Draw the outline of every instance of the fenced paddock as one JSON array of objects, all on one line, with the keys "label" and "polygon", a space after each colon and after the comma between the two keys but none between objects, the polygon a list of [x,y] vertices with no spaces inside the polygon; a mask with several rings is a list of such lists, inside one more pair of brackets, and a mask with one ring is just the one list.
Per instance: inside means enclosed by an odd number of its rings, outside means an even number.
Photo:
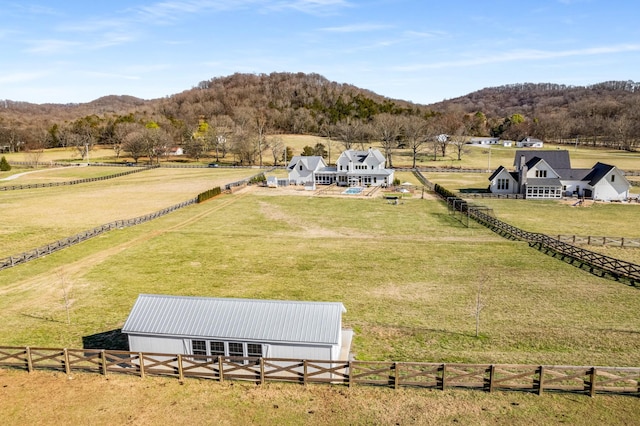
[{"label": "fenced paddock", "polygon": [[358,385],[379,386],[393,388],[409,387],[444,390],[457,388],[487,391],[517,391],[541,394],[546,391],[584,394],[592,397],[598,394],[614,394],[640,397],[640,367],[614,367],[539,365],[427,363],[411,362],[298,360],[290,359],[206,356],[118,351],[93,349],[69,349],[14,347],[0,347],[0,367],[23,369],[29,372],[37,370],[54,370],[70,374],[74,371],[106,375],[112,373],[135,375],[143,378],[147,375],[174,377],[182,381],[188,378],[210,379],[215,381],[240,380],[263,384],[269,382],[291,382],[305,385],[316,383],[351,386]]}]

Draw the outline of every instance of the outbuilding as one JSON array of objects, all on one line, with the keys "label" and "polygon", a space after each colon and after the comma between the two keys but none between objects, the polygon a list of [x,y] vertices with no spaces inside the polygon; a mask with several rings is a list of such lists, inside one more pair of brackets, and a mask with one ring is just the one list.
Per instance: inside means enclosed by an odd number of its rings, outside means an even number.
[{"label": "outbuilding", "polygon": [[342,314],[347,311],[341,302],[316,302],[201,297],[141,294],[136,301],[121,331],[128,336],[129,351],[193,355],[279,358],[342,361],[349,360],[353,330],[342,329]]}]

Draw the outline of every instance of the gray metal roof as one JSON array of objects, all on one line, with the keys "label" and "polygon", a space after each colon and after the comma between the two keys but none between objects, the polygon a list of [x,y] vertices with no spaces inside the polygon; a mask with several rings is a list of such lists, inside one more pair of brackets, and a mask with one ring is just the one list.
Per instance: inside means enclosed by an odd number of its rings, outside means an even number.
[{"label": "gray metal roof", "polygon": [[122,329],[122,333],[131,334],[210,338],[233,340],[256,341],[265,343],[274,342],[340,344],[341,314],[347,311],[341,302],[314,302],[219,298],[140,294],[133,307],[129,316]]}]

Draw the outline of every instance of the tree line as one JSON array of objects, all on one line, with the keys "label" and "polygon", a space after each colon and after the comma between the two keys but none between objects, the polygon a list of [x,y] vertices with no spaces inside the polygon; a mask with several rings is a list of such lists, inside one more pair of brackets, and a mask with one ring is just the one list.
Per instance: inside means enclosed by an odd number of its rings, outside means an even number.
[{"label": "tree line", "polygon": [[[389,99],[351,85],[332,82],[317,74],[292,73],[238,74],[202,81],[190,90],[164,98],[147,101],[127,96],[108,96],[86,104],[56,105],[38,105],[8,101],[0,105],[0,151],[26,151],[36,154],[47,148],[65,147],[74,149],[80,158],[86,158],[95,145],[112,146],[116,158],[125,157],[154,163],[179,148],[188,157],[198,161],[204,158],[244,165],[281,164],[292,157],[279,134],[315,134],[340,143],[342,147],[364,149],[374,142],[381,146],[392,168],[394,151],[401,149],[410,151],[414,165],[419,155],[445,156],[452,148],[460,160],[465,144],[471,136],[490,136],[517,141],[529,135],[547,141],[587,144],[629,150],[637,150],[640,140],[640,99],[637,84],[632,82],[608,82],[584,88],[550,84],[523,84],[484,89],[462,97],[427,106]],[[307,152],[324,152],[325,146],[308,147]]]}]

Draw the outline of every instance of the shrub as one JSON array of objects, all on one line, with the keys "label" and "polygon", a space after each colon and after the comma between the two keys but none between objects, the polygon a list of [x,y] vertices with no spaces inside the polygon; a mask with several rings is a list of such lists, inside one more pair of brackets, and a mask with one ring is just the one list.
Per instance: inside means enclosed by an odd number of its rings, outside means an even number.
[{"label": "shrub", "polygon": [[11,166],[8,162],[4,156],[0,159],[0,171],[9,171],[11,170]]}]

